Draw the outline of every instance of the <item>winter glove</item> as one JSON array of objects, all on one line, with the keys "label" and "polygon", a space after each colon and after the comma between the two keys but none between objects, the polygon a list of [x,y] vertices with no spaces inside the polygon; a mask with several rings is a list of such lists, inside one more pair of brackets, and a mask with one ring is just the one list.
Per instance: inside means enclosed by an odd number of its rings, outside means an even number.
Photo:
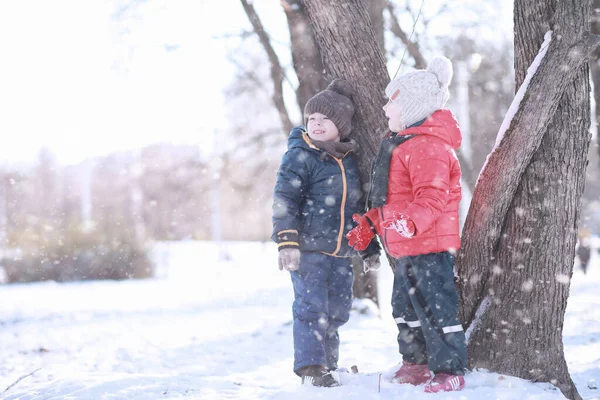
[{"label": "winter glove", "polygon": [[377,212],[374,208],[364,215],[354,214],[352,218],[358,225],[346,234],[349,245],[358,251],[364,251],[375,236],[375,229],[371,219],[370,219],[368,214],[371,212]]},{"label": "winter glove", "polygon": [[299,268],[300,262],[300,250],[296,248],[284,248],[279,251],[278,260],[280,270],[295,271]]},{"label": "winter glove", "polygon": [[416,228],[412,220],[409,219],[405,214],[398,212],[393,212],[393,219],[383,222],[382,225],[385,229],[393,229],[397,231],[401,235],[406,238],[410,238],[414,236],[416,232]]},{"label": "winter glove", "polygon": [[370,271],[377,271],[379,270],[381,266],[380,259],[380,255],[381,254],[377,253],[376,254],[372,254],[366,257],[363,261],[363,269],[364,273],[368,273]]}]

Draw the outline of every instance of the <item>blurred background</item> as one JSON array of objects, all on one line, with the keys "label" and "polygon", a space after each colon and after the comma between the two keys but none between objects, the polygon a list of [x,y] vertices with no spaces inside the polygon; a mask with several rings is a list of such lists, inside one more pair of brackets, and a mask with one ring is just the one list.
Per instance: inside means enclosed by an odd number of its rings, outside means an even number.
[{"label": "blurred background", "polygon": [[[169,243],[185,241],[209,244],[222,260],[229,258],[227,242],[270,242],[272,188],[290,127],[302,123],[301,109],[308,98],[328,85],[301,0],[120,0],[58,1],[24,0],[0,3],[0,131],[3,142],[0,148],[0,281],[5,283],[50,280],[122,279],[167,276],[162,260]],[[464,173],[465,201],[463,217],[478,174],[495,141],[496,134],[514,95],[511,0],[446,0],[423,2],[419,0],[370,0],[368,9],[391,76],[425,66],[434,55],[443,54],[452,60],[455,71],[448,107],[456,114],[466,137],[460,155]],[[595,118],[582,223],[593,235],[600,227],[600,212]]]}]

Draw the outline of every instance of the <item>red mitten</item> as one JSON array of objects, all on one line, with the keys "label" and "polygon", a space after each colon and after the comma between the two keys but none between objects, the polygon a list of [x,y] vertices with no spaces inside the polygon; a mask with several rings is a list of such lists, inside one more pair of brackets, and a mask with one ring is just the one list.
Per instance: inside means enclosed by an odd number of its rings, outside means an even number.
[{"label": "red mitten", "polygon": [[405,214],[398,212],[393,212],[393,219],[383,222],[382,225],[385,229],[393,229],[397,231],[401,235],[406,238],[410,238],[414,236],[416,232],[416,228],[412,220],[409,219]]},{"label": "red mitten", "polygon": [[375,233],[371,223],[366,215],[361,216],[358,214],[354,214],[352,218],[358,225],[346,234],[346,237],[348,240],[349,245],[358,251],[364,251],[368,246],[371,241],[375,236]]}]

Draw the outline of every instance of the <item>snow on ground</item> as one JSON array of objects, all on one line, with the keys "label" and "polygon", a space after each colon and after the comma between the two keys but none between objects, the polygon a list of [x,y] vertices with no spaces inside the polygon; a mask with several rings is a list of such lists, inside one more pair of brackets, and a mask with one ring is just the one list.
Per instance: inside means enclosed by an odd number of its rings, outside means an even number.
[{"label": "snow on ground", "polygon": [[[4,399],[224,399],[261,399],[284,400],[319,398],[331,400],[374,399],[432,399],[419,387],[391,384],[385,380],[399,360],[395,339],[396,329],[390,314],[391,271],[384,267],[381,272],[382,317],[354,312],[349,323],[341,329],[342,346],[340,364],[346,366],[357,365],[365,375],[342,375],[345,386],[328,389],[301,386],[291,369],[293,359],[291,313],[292,292],[289,275],[277,270],[275,246],[249,243],[227,244],[221,252],[225,259],[220,259],[214,243],[188,243],[157,244],[154,254],[159,263],[158,279],[116,282],[106,281],[68,284],[44,283],[0,286],[0,393],[25,375],[34,372],[0,395]],[[600,297],[597,293],[600,282],[600,260],[595,252],[588,276],[576,269],[565,323],[564,338],[566,356],[573,379],[584,399],[600,399],[600,363]],[[563,399],[562,395],[548,384],[534,384],[516,378],[483,372],[472,372],[466,376],[467,387],[461,392],[437,394],[435,399],[492,399]]]}]

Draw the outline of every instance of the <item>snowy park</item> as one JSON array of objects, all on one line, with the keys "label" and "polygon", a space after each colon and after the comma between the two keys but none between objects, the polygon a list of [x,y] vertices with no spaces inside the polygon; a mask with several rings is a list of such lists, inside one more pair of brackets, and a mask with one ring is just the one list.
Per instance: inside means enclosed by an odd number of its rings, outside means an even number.
[{"label": "snowy park", "polygon": [[[102,399],[280,399],[430,399],[433,395],[422,393],[422,387],[389,383],[389,376],[400,360],[395,339],[397,332],[390,310],[391,272],[386,264],[380,272],[381,313],[362,303],[352,311],[350,322],[341,328],[340,367],[358,365],[359,375],[341,374],[342,387],[322,388],[303,386],[292,371],[293,355],[291,317],[293,294],[289,273],[278,271],[275,245],[255,243],[225,243],[220,249],[213,243],[158,243],[153,252],[161,268],[161,278],[140,281],[71,283],[61,284],[49,282],[5,286],[0,291],[0,360],[0,398],[17,400]],[[583,399],[600,399],[600,258],[594,250],[588,274],[584,275],[576,266],[572,279],[563,335],[568,368]],[[483,371],[471,371],[466,376],[466,387],[460,392],[436,394],[437,399],[511,399],[530,400],[563,399],[562,394],[549,384],[535,384],[516,378]]]},{"label": "snowy park", "polygon": [[600,0],[56,0],[0,1],[0,135],[5,139],[0,147],[0,400],[153,400],[157,399],[240,400],[397,400],[445,399],[466,400],[600,400],[600,4]]}]

